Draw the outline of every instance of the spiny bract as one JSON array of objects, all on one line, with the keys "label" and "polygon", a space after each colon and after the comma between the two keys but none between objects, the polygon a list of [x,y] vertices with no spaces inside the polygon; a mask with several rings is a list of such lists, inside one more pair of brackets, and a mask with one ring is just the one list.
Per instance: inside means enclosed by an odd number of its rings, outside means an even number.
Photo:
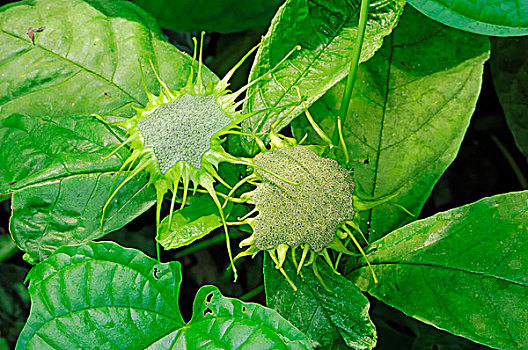
[{"label": "spiny bract", "polygon": [[[249,246],[248,249],[238,254],[236,258],[255,255],[260,251],[267,251],[277,267],[296,291],[296,287],[283,268],[289,250],[292,254],[292,262],[296,265],[298,274],[305,264],[311,264],[315,275],[325,285],[316,267],[317,258],[321,256],[336,274],[337,260],[334,264],[327,250],[332,249],[340,254],[355,255],[345,247],[351,239],[361,254],[366,255],[348,226],[360,232],[358,225],[354,223],[355,213],[354,201],[359,199],[354,194],[355,187],[351,172],[332,159],[321,157],[312,150],[315,146],[302,146],[297,144],[296,140],[276,133],[272,129],[269,135],[271,140],[270,149],[261,146],[261,153],[252,159],[254,172],[243,180],[256,185],[255,189],[242,195],[241,198],[256,206],[249,214],[239,220],[238,224],[250,224],[254,233],[240,243],[240,247]],[[295,252],[298,247],[302,249],[301,257],[298,261]],[[316,130],[322,131],[314,123]],[[330,148],[337,147],[329,143]],[[343,149],[346,153],[346,147],[342,144]],[[309,251],[311,255],[306,262]],[[348,240],[343,244],[342,239]]]},{"label": "spiny bract", "polygon": [[140,133],[144,138],[145,147],[151,147],[158,162],[161,173],[164,174],[180,161],[186,162],[198,169],[201,169],[201,158],[211,147],[210,139],[232,121],[224,114],[215,100],[215,95],[197,96],[186,94],[178,99],[156,109],[137,124]]},{"label": "spiny bract", "polygon": [[[160,95],[154,95],[145,87],[148,102],[144,108],[135,108],[137,112],[132,118],[116,123],[107,123],[126,129],[127,138],[110,156],[123,146],[129,145],[132,152],[123,164],[119,172],[123,171],[128,167],[128,177],[112,192],[103,209],[102,227],[105,209],[121,187],[142,171],[149,172],[149,184],[153,183],[157,193],[157,226],[159,230],[161,204],[166,193],[172,191],[172,197],[167,228],[171,226],[171,220],[178,189],[183,189],[181,208],[185,205],[190,183],[196,192],[198,186],[202,186],[213,199],[218,208],[225,231],[229,257],[232,261],[228,233],[224,214],[213,184],[216,180],[230,187],[216,172],[219,162],[250,165],[247,160],[231,156],[222,147],[225,135],[238,132],[232,129],[239,128],[238,123],[253,114],[241,114],[236,110],[246,99],[236,102],[237,98],[251,86],[270,73],[273,69],[261,77],[252,81],[234,93],[227,90],[229,80],[235,71],[258,46],[250,50],[215,86],[211,81],[205,86],[202,80],[202,54],[203,32],[199,55],[198,72],[196,78],[193,69],[196,56],[197,43],[195,38],[195,52],[191,66],[191,71],[186,85],[178,90],[171,89],[161,80],[154,67],[152,67],[161,86]],[[289,55],[300,48],[296,46],[279,64],[283,62]],[[233,263],[232,266],[236,280],[236,270]],[[101,116],[95,116],[107,124]]]},{"label": "spiny bract", "polygon": [[307,244],[316,252],[320,252],[333,241],[338,226],[343,222],[354,218],[353,197],[354,184],[351,174],[333,159],[319,157],[316,153],[307,147],[297,146],[289,148],[278,148],[271,152],[266,152],[255,157],[254,163],[282,177],[286,177],[297,185],[293,185],[285,182],[275,176],[257,169],[256,170],[262,181],[253,192],[249,194],[259,211],[253,222],[255,238],[255,246],[261,250],[275,249],[280,244],[285,244],[291,247]]}]

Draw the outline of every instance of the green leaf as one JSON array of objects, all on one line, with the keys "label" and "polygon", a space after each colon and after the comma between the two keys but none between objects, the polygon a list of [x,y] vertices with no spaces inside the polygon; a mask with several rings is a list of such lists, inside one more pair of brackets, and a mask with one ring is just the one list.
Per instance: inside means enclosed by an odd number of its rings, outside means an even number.
[{"label": "green leaf", "polygon": [[176,31],[201,31],[227,33],[245,30],[245,29],[269,25],[271,19],[278,8],[284,0],[254,0],[250,1],[236,0],[186,0],[182,1],[162,0],[134,0],[135,3],[151,13],[157,19],[161,26],[172,29]]},{"label": "green leaf", "polygon": [[492,38],[492,45],[493,54],[490,62],[494,85],[505,114],[508,125],[515,139],[516,144],[526,157],[528,157],[528,37],[520,38]]},{"label": "green leaf", "polygon": [[[111,130],[89,115],[95,112],[112,120],[131,117],[134,112],[131,105],[144,106],[146,96],[141,80],[141,70],[149,90],[155,93],[159,90],[159,84],[149,64],[150,59],[162,78],[172,88],[182,87],[188,78],[191,59],[168,43],[152,17],[135,5],[126,1],[37,0],[17,2],[0,8],[0,46],[3,54],[0,60],[0,106],[0,196],[13,191],[23,191],[23,198],[32,198],[37,202],[49,203],[49,195],[65,180],[75,192],[61,197],[64,201],[57,204],[64,208],[73,207],[72,213],[79,214],[79,205],[75,201],[76,195],[86,199],[84,187],[87,180],[89,188],[95,188],[92,180],[119,168],[126,155],[126,149],[103,162],[100,157],[109,154],[120,142],[121,130]],[[93,214],[82,218],[76,234],[64,234],[62,225],[43,225],[54,238],[51,245],[36,249],[48,253],[58,244],[78,243],[94,237],[102,199],[109,194],[102,191],[90,197],[81,210]],[[114,228],[123,226],[153,203],[154,196],[152,191],[133,192],[142,188],[136,184],[117,194],[116,201],[120,203],[132,202],[139,207],[115,217]],[[48,205],[24,207],[15,194],[15,201],[19,201],[13,214],[15,227],[19,216],[27,218],[30,213],[50,223],[57,222],[57,218],[47,218],[50,214]],[[41,32],[34,33],[34,43],[27,34],[28,27],[37,28],[44,27]],[[12,232],[19,239],[37,234],[35,228],[26,233]],[[107,180],[97,188],[109,190]],[[41,244],[26,243],[16,240],[20,246]],[[205,81],[213,76],[205,70]],[[87,233],[84,239],[79,233]],[[73,180],[80,180],[75,186]],[[25,211],[17,215],[17,210]],[[30,259],[38,258],[33,254]]]},{"label": "green leaf", "polygon": [[178,302],[181,279],[181,271],[179,262],[160,263],[136,250],[123,248],[111,242],[88,243],[82,245],[62,247],[49,258],[31,270],[29,291],[32,299],[32,307],[30,317],[19,338],[16,349],[96,349],[101,348],[124,349],[181,349],[265,349],[307,349],[311,348],[305,336],[275,312],[257,304],[245,303],[222,296],[216,287],[206,286],[199,290],[194,302],[192,320],[185,324],[179,309]]},{"label": "green leaf", "polygon": [[376,346],[376,350],[392,350],[396,349],[425,350],[439,349],[446,350],[488,350],[489,348],[473,342],[465,338],[459,337],[407,316],[401,312],[379,301],[373,299],[371,302],[371,309],[370,314],[378,332],[378,340]]},{"label": "green leaf", "polygon": [[23,189],[29,186],[60,179],[75,174],[106,172],[117,170],[128,155],[128,151],[124,150],[109,159],[101,160],[120,145],[120,140],[110,132],[106,126],[94,117],[84,116],[33,116],[21,114],[15,114],[2,118],[0,113],[0,158],[2,162],[0,176],[0,192],[8,193],[14,191]]},{"label": "green leaf", "polygon": [[447,0],[409,0],[410,4],[427,16],[446,25],[467,31],[480,34],[494,36],[519,36],[528,34],[528,7],[525,1],[519,0],[459,0],[455,1]]},{"label": "green leaf", "polygon": [[[115,196],[105,211],[104,232],[101,232],[100,222],[102,214],[102,209],[110,193],[110,188],[115,178],[114,173],[90,173],[83,175],[73,175],[27,187],[14,193],[12,200],[12,208],[13,212],[10,222],[10,230],[13,238],[21,249],[27,252],[25,259],[30,262],[35,263],[48,257],[54,250],[63,245],[81,243],[91,239],[102,237],[106,233],[118,229],[149,208],[155,203],[155,191],[153,187],[147,186],[147,178],[138,176],[137,180],[131,180],[120,191],[121,195]],[[117,182],[124,180],[124,175]]]},{"label": "green leaf", "polygon": [[[159,230],[157,241],[166,249],[175,249],[183,246],[188,245],[210,233],[215,229],[222,226],[221,218],[217,207],[212,199],[209,195],[203,195],[191,204],[186,206],[182,209],[175,211],[172,216],[171,227],[168,229],[169,221],[168,214],[162,221]],[[227,205],[223,212],[227,214],[232,205]]]},{"label": "green leaf", "polygon": [[[0,193],[6,193],[7,183],[35,176],[41,181],[75,173],[83,173],[118,168],[121,163],[113,159],[103,163],[97,158],[108,153],[119,143],[106,128],[89,116],[93,113],[127,118],[134,114],[132,105],[142,105],[147,101],[140,73],[143,69],[149,91],[157,92],[160,87],[147,61],[152,60],[163,80],[173,88],[183,86],[189,74],[190,58],[177,50],[166,41],[152,18],[133,4],[119,1],[113,7],[106,1],[92,1],[40,0],[21,2],[0,8],[0,45],[5,49],[0,64],[0,74],[5,82],[0,87],[1,156],[9,160],[0,164]],[[42,32],[35,33],[33,45],[26,33],[28,27],[45,26]],[[24,138],[20,146],[16,145],[14,136]],[[16,112],[25,116],[12,117]]]},{"label": "green leaf", "polygon": [[332,291],[325,289],[310,269],[302,269],[303,277],[297,275],[292,263],[287,259],[284,268],[290,277],[296,276],[293,280],[299,290],[294,291],[281,273],[276,269],[272,260],[266,255],[264,262],[264,274],[267,305],[277,311],[302,331],[315,343],[322,349],[343,349],[351,347],[355,349],[372,349],[376,343],[376,330],[368,315],[369,303],[367,299],[354,284],[341,276],[335,275],[325,263],[318,264],[318,268],[324,282]]},{"label": "green leaf", "polygon": [[[314,102],[336,83],[348,74],[350,57],[354,46],[359,18],[359,0],[350,1],[342,0],[288,0],[277,12],[256,56],[250,76],[251,81],[263,75],[271,68],[275,66],[298,44],[302,47],[272,73],[248,90],[249,98],[244,107],[245,112],[254,112],[266,108],[271,108],[244,121],[243,126],[246,131],[255,132],[267,132],[275,121],[281,120],[276,132],[286,125],[302,111],[297,92],[294,86],[298,87],[302,96],[306,97],[306,104],[310,105]],[[389,34],[396,24],[406,0],[390,0],[371,4],[360,62],[368,60],[381,45],[383,37]],[[296,106],[292,112],[292,106]]]},{"label": "green leaf", "polygon": [[378,284],[373,283],[371,272],[364,266],[353,271],[349,276],[360,288],[386,303],[403,311],[408,315],[440,328],[495,348],[506,349],[522,349],[528,342],[528,298],[528,277],[525,270],[528,265],[528,241],[524,238],[528,233],[528,191],[495,196],[415,222],[393,232],[371,245],[368,256],[379,280]]},{"label": "green leaf", "polygon": [[[94,0],[89,2],[78,0],[37,0],[19,2],[0,8],[0,43],[3,49],[0,70],[4,83],[0,88],[0,116],[4,118],[14,113],[48,117],[97,114],[130,117],[133,113],[131,105],[144,105],[146,97],[141,81],[140,71],[144,70],[146,83],[150,91],[158,92],[159,86],[148,62],[152,60],[162,79],[172,88],[178,88],[185,84],[188,77],[191,58],[176,49],[166,41],[153,18],[138,7],[127,1],[114,1]],[[34,28],[45,26],[42,32],[35,33],[34,45],[26,33],[30,26]]]},{"label": "green leaf", "polygon": [[[354,170],[355,180],[367,194],[376,197],[399,193],[393,201],[418,214],[436,182],[456,156],[473,112],[480,90],[484,61],[489,57],[489,43],[487,38],[448,28],[427,18],[408,6],[398,26],[373,58],[359,66],[357,80],[344,127],[344,135]],[[414,218],[401,209],[386,202],[366,213],[365,217],[370,223],[369,235],[371,242]],[[310,110],[312,115],[328,135],[332,135],[336,117],[345,85],[343,80],[320,99]],[[321,142],[303,116],[293,123],[294,135],[299,139],[307,132],[311,135],[307,143]]]},{"label": "green leaf", "polygon": [[5,234],[7,235],[0,235],[0,263],[14,255],[18,250],[15,243],[11,237],[12,236]]}]

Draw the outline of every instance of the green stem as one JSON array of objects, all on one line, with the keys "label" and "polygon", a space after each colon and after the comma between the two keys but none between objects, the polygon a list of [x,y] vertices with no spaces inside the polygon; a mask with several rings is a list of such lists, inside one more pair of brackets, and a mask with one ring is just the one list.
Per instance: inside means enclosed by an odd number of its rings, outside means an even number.
[{"label": "green stem", "polygon": [[[356,40],[352,55],[349,73],[347,79],[345,89],[341,103],[339,114],[343,124],[345,124],[348,108],[353,90],[362,47],[367,23],[369,4],[370,0],[361,0],[360,15]],[[335,145],[339,140],[339,134],[336,126],[332,139]]]},{"label": "green stem", "polygon": [[251,299],[264,291],[264,286],[262,285],[260,285],[255,288],[247,293],[239,297],[239,299],[243,301],[247,301]]},{"label": "green stem", "polygon": [[508,150],[503,144],[496,136],[492,135],[491,137],[493,141],[499,149],[509,164],[522,188],[523,189],[528,189],[528,182],[526,178],[523,174],[519,166],[516,162],[511,154]]}]

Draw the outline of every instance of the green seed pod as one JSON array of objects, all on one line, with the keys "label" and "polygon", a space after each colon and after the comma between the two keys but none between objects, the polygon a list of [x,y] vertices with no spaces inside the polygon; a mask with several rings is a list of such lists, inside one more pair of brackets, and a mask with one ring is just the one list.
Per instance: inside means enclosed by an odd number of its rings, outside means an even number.
[{"label": "green seed pod", "polygon": [[291,148],[278,148],[270,152],[262,153],[255,157],[254,163],[282,177],[286,177],[298,186],[287,183],[277,177],[258,169],[256,171],[263,180],[249,196],[259,210],[259,215],[254,218],[253,224],[255,239],[255,246],[260,250],[276,249],[281,243],[292,247],[307,244],[317,253],[321,251],[332,243],[337,229],[340,224],[354,218],[353,197],[354,184],[351,174],[334,160],[320,157],[311,149],[301,146],[296,146]]},{"label": "green seed pod", "polygon": [[[340,165],[336,160],[319,156],[314,150],[316,146],[297,145],[296,140],[274,133],[272,128],[270,135],[271,149],[262,148],[262,152],[253,158],[254,173],[243,180],[257,185],[255,189],[241,196],[256,207],[245,217],[241,218],[238,224],[250,224],[254,233],[240,243],[240,247],[249,246],[247,250],[238,254],[236,259],[248,255],[253,256],[260,251],[267,251],[277,267],[295,290],[296,287],[283,268],[289,250],[292,254],[292,262],[296,265],[298,274],[304,265],[309,253],[311,253],[306,265],[311,263],[315,274],[324,286],[325,285],[317,270],[316,262],[320,255],[335,272],[339,259],[335,262],[331,259],[327,249],[332,249],[340,254],[357,255],[346,248],[348,241],[353,241],[360,254],[365,256],[363,249],[354,236],[351,229],[361,232],[358,225],[354,221],[357,209],[366,207],[354,193],[355,187],[351,171]],[[302,249],[302,255],[298,261],[295,251],[298,247]],[[374,204],[378,204],[394,198],[389,196]],[[338,147],[328,143],[330,148]],[[329,139],[325,134],[323,138]],[[347,152],[342,143],[343,150]]]},{"label": "green seed pod", "polygon": [[[194,56],[190,74],[186,85],[179,90],[170,89],[167,84],[161,80],[154,67],[152,67],[161,86],[160,95],[154,95],[145,88],[148,101],[144,108],[134,108],[138,112],[132,118],[116,123],[107,123],[101,116],[95,116],[105,123],[124,128],[128,138],[115,150],[108,157],[127,144],[131,149],[131,155],[124,162],[119,172],[133,168],[123,182],[112,192],[103,209],[102,225],[106,208],[120,188],[140,172],[145,171],[149,173],[149,184],[154,184],[157,194],[157,225],[159,229],[161,204],[166,193],[172,191],[173,195],[169,214],[168,227],[170,227],[176,197],[180,183],[183,188],[182,207],[185,205],[189,187],[192,183],[195,192],[199,185],[206,190],[216,203],[224,226],[229,256],[232,261],[227,227],[224,214],[213,184],[216,180],[230,187],[216,172],[219,162],[229,162],[235,164],[251,165],[248,160],[234,157],[225,152],[221,144],[227,134],[240,132],[234,130],[241,121],[254,114],[242,114],[236,110],[245,100],[235,102],[237,98],[251,86],[273,71],[272,70],[233,93],[227,90],[228,82],[235,71],[258,46],[249,51],[216,85],[210,81],[205,87],[202,81],[202,49],[200,44],[198,73],[195,79],[193,69],[196,52]],[[279,64],[301,47],[296,47]],[[234,263],[232,266],[236,280],[237,275]]]}]

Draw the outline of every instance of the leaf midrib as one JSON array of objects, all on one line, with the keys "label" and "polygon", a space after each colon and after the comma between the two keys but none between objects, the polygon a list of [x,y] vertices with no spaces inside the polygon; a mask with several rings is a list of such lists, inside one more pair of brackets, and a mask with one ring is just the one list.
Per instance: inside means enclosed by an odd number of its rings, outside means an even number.
[{"label": "leaf midrib", "polygon": [[[102,75],[94,71],[89,69],[74,61],[58,54],[45,47],[38,44],[34,44],[34,46],[29,50],[33,50],[34,48],[38,48],[53,56],[57,57],[67,62],[72,65],[73,65],[86,72],[91,74],[101,80],[114,87],[133,100],[142,106],[144,105],[140,101],[114,82],[108,79]],[[22,41],[26,42],[26,40],[13,33],[11,33],[3,29],[0,29],[0,32],[13,37]]]},{"label": "leaf midrib", "polygon": [[[392,66],[392,62],[394,50],[394,35],[390,35],[390,54],[387,60],[388,65],[387,72],[387,77],[385,87],[385,97],[383,105],[382,114],[382,118],[380,123],[380,127],[379,138],[376,154],[374,178],[372,183],[372,187],[371,196],[375,197],[376,188],[379,172],[379,164],[381,155],[381,151],[386,113],[390,88],[390,78]],[[368,223],[366,235],[368,239],[370,234],[373,211],[371,208],[368,215]]]},{"label": "leaf midrib", "polygon": [[[372,266],[395,265],[404,265],[417,266],[442,269],[479,276],[492,279],[496,279],[505,282],[528,288],[528,281],[526,285],[521,282],[515,281],[504,277],[492,275],[485,272],[473,271],[467,270],[463,268],[450,266],[446,266],[437,264],[429,263],[406,262],[398,261],[387,261],[383,262],[369,262]],[[356,267],[346,276],[349,276],[359,269],[367,268],[367,264]]]}]

